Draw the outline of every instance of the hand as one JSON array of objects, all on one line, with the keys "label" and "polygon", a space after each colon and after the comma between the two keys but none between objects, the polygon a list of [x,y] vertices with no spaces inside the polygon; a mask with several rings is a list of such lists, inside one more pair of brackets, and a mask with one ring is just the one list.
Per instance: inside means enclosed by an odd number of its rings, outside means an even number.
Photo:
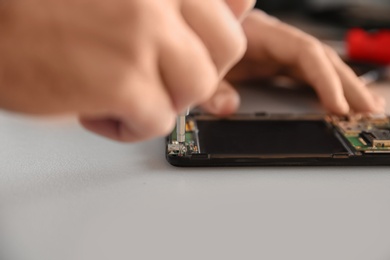
[{"label": "hand", "polygon": [[165,0],[161,1],[149,0],[26,0],[22,1],[8,1],[0,6],[0,108],[24,113],[44,115],[51,114],[72,114],[80,116],[82,124],[92,131],[113,139],[123,141],[137,141],[167,134],[173,129],[176,115],[188,106],[199,104],[210,98],[226,73],[246,52],[246,39],[239,22],[255,4],[253,0]]},{"label": "hand", "polygon": [[[346,114],[351,110],[358,112],[384,112],[385,100],[372,94],[365,85],[331,48],[322,44],[316,39],[295,28],[283,23],[276,19],[271,17],[260,11],[254,11],[243,21],[243,27],[248,40],[248,48],[243,60],[229,73],[227,79],[234,81],[263,78],[282,73],[286,73],[291,76],[306,82],[314,88],[325,108],[332,113],[341,114]],[[225,80],[211,99],[202,106],[210,112],[223,115],[233,113],[239,106],[239,95],[229,83]]]}]

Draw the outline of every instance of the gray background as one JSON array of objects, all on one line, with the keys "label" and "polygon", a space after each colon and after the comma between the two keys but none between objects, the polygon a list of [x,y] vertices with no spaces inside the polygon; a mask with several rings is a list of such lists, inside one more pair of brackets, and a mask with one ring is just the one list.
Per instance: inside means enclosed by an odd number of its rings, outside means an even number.
[{"label": "gray background", "polygon": [[[76,260],[123,259],[167,259],[172,260],[195,259],[229,259],[370,260],[390,259],[390,173],[388,167],[248,168],[211,168],[189,169],[172,167],[164,159],[164,143],[162,138],[139,144],[121,144],[112,142],[90,134],[81,129],[73,119],[34,119],[1,112],[0,117],[0,250],[3,259],[37,260],[68,259]],[[246,87],[241,89],[244,100],[241,112],[265,111],[272,112],[323,112],[312,92]],[[370,87],[390,101],[390,83]]]}]

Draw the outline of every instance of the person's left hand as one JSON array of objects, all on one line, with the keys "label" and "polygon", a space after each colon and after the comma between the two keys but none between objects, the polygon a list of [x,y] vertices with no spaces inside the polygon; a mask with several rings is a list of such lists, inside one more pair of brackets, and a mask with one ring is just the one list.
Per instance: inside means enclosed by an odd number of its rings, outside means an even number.
[{"label": "person's left hand", "polygon": [[243,59],[229,74],[209,101],[202,105],[207,112],[219,115],[226,115],[235,112],[238,108],[240,101],[239,95],[229,82],[234,82],[264,78],[283,73],[303,81],[312,86],[319,97],[323,105],[329,112],[342,115],[351,111],[358,112],[372,112],[377,113],[384,112],[386,100],[371,93],[364,84],[330,47],[326,46],[313,37],[272,17],[255,9],[242,24],[248,40],[248,49]]}]

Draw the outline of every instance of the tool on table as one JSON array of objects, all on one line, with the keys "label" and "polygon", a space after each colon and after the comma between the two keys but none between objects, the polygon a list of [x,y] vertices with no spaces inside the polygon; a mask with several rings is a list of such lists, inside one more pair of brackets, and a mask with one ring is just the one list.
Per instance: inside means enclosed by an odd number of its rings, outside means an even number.
[{"label": "tool on table", "polygon": [[355,28],[348,31],[345,38],[345,41],[323,41],[327,44],[334,48],[339,55],[344,58],[348,60],[359,61],[378,64],[385,65],[390,65],[390,30],[385,29],[373,31],[366,31],[359,28]]},{"label": "tool on table", "polygon": [[344,41],[331,41],[325,40],[323,42],[332,47],[354,70],[365,83],[369,84],[380,80],[389,78],[390,72],[390,30],[382,29],[383,30],[368,31],[358,28],[348,30]]},{"label": "tool on table", "polygon": [[185,143],[186,139],[185,140],[186,126],[186,116],[190,115],[189,114],[189,108],[187,108],[186,111],[178,115],[176,122],[176,127],[177,141],[179,145],[179,154],[185,153],[186,151],[186,147]]},{"label": "tool on table", "polygon": [[386,65],[390,65],[390,30],[380,30],[373,32],[368,32],[361,29],[356,28],[349,31],[346,38],[347,48],[347,54],[350,59],[371,62]]}]

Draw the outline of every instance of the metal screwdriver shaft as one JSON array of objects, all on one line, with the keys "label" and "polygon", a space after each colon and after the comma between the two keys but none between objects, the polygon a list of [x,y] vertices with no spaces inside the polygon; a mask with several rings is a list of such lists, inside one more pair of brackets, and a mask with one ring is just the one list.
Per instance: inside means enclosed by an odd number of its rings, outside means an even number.
[{"label": "metal screwdriver shaft", "polygon": [[187,110],[179,115],[178,114],[177,121],[177,141],[180,143],[184,143],[185,141],[186,123],[186,117],[189,113],[189,109],[185,109]]},{"label": "metal screwdriver shaft", "polygon": [[177,142],[179,142],[179,150],[180,148],[179,154],[182,154],[186,152],[185,140],[186,126],[186,117],[189,113],[189,107],[185,112],[179,115],[178,115],[177,119],[176,130],[177,138]]}]

